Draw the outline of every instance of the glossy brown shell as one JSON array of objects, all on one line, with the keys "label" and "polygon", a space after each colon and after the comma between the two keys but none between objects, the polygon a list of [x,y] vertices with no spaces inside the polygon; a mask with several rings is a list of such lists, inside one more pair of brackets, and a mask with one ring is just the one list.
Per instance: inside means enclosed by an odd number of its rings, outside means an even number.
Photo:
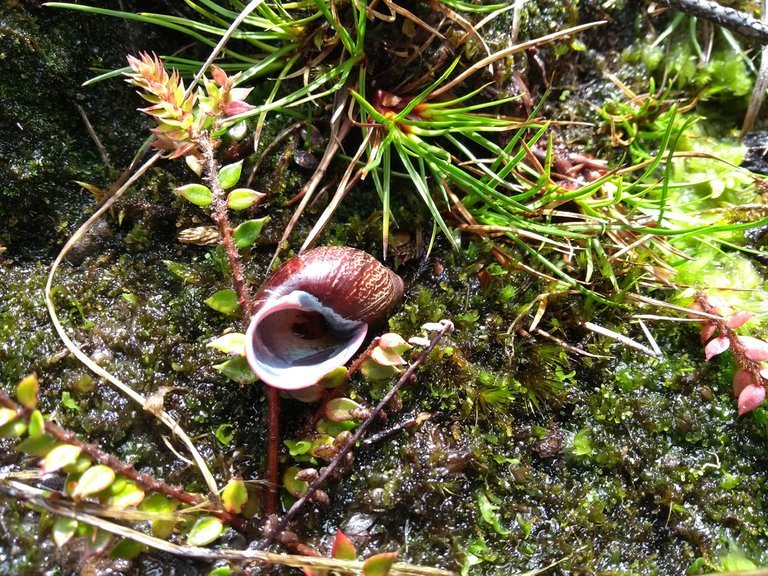
[{"label": "glossy brown shell", "polygon": [[372,256],[363,251],[348,247],[325,246],[308,251],[287,261],[266,280],[255,296],[255,310],[269,300],[279,298],[295,290],[301,290],[313,295],[344,318],[371,324],[383,319],[387,314],[402,298],[404,287],[402,279]]}]

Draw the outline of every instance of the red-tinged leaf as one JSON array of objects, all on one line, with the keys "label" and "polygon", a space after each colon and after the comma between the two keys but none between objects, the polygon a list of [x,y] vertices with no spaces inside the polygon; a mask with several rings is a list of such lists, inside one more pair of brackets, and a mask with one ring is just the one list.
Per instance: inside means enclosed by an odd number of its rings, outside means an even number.
[{"label": "red-tinged leaf", "polygon": [[343,560],[356,560],[356,551],[354,546],[350,540],[341,530],[337,530],[337,532],[332,547],[331,554],[333,558]]},{"label": "red-tinged leaf", "polygon": [[238,477],[229,481],[223,490],[221,498],[224,509],[228,512],[234,514],[240,514],[248,501],[248,495],[244,481]]},{"label": "red-tinged leaf", "polygon": [[224,70],[219,67],[215,65],[211,65],[210,70],[212,77],[216,83],[220,86],[224,86],[227,81],[227,75]]},{"label": "red-tinged leaf", "polygon": [[714,334],[716,326],[713,322],[708,322],[703,325],[700,337],[702,344],[709,340]]},{"label": "red-tinged leaf", "polygon": [[714,356],[719,354],[727,350],[730,346],[730,341],[726,336],[721,336],[712,340],[706,345],[705,350],[705,359],[708,361]]},{"label": "red-tinged leaf", "polygon": [[304,571],[304,576],[328,576],[328,570],[317,569],[313,569],[308,567],[302,567],[303,573]]},{"label": "red-tinged leaf", "polygon": [[726,323],[726,327],[733,329],[740,327],[753,317],[756,315],[753,312],[742,310],[727,318]]},{"label": "red-tinged leaf", "polygon": [[237,101],[233,101],[227,102],[224,108],[224,111],[227,116],[235,116],[249,111],[255,107],[243,101],[235,100]]},{"label": "red-tinged leaf", "polygon": [[733,391],[734,397],[738,398],[740,394],[746,386],[753,384],[752,376],[750,372],[742,368],[734,374],[733,383]]},{"label": "red-tinged leaf", "polygon": [[766,394],[765,388],[761,385],[757,385],[751,384],[743,389],[738,398],[738,416],[740,416],[755,409],[765,400]]},{"label": "red-tinged leaf", "polygon": [[393,350],[389,350],[385,349],[380,346],[376,346],[372,351],[370,357],[375,362],[383,366],[396,366],[403,365],[406,363],[402,357],[398,353]]},{"label": "red-tinged leaf", "polygon": [[398,554],[395,551],[390,553],[381,553],[370,557],[364,562],[362,572],[363,576],[387,576]]},{"label": "red-tinged leaf", "polygon": [[758,362],[768,360],[768,343],[759,339],[747,336],[739,336],[739,341],[744,347],[744,355],[751,360]]}]

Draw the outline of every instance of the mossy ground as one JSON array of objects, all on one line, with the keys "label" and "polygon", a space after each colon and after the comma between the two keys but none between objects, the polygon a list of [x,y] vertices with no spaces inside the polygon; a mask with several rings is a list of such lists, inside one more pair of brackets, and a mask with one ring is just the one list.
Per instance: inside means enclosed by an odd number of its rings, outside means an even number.
[{"label": "mossy ground", "polygon": [[[526,305],[542,292],[542,283],[521,272],[504,273],[495,263],[489,242],[468,240],[456,253],[439,244],[426,262],[413,255],[416,238],[429,236],[430,225],[404,185],[395,192],[405,247],[395,260],[408,285],[404,302],[388,325],[408,338],[425,322],[451,317],[458,328],[401,394],[401,408],[389,411],[390,425],[425,410],[433,415],[422,427],[358,450],[351,474],[330,489],[331,507],[311,509],[296,528],[302,540],[322,548],[339,526],[357,542],[361,554],[397,549],[410,562],[500,576],[560,562],[555,574],[676,574],[717,569],[737,549],[757,564],[768,565],[766,410],[738,419],[730,393],[731,363],[726,354],[706,364],[695,326],[656,322],[650,326],[664,357],[654,360],[589,332],[581,325],[587,319],[642,341],[645,337],[626,311],[600,307],[566,291],[550,296],[544,326],[553,335],[604,358],[581,357],[540,336],[529,337],[510,327]],[[103,164],[73,104],[80,101],[116,166],[124,166],[142,139],[146,125],[132,109],[140,105],[119,82],[85,89],[76,86],[88,76],[87,65],[120,65],[121,52],[154,48],[143,31],[132,27],[120,43],[112,27],[117,24],[6,3],[0,18],[0,33],[8,41],[1,72],[21,82],[0,81],[0,99],[11,103],[3,112],[0,139],[4,184],[0,192],[0,244],[8,248],[0,265],[0,380],[6,391],[31,370],[41,375],[43,410],[65,426],[144,471],[194,490],[205,490],[194,470],[164,447],[161,430],[148,415],[93,376],[68,355],[52,330],[41,295],[52,254],[93,207],[93,199],[71,180],[107,186],[115,174]],[[236,473],[257,480],[263,468],[265,400],[259,385],[239,387],[211,368],[220,359],[204,344],[237,322],[208,309],[203,300],[229,283],[221,252],[176,242],[178,229],[207,223],[203,213],[172,196],[179,173],[166,163],[149,176],[116,211],[99,224],[57,275],[55,299],[67,330],[94,360],[146,395],[167,386],[163,405],[188,430],[219,480]],[[37,516],[10,501],[0,504],[0,574],[76,573],[78,558],[55,550]],[[279,191],[266,207],[273,219],[259,244],[246,255],[249,277],[258,283],[291,209],[282,203],[300,188],[306,173],[275,158],[265,179]],[[364,189],[339,212],[323,240],[350,244],[380,253],[375,194]],[[603,96],[610,83],[592,74],[584,87],[576,84],[580,75],[565,66],[559,93],[581,94],[570,107],[549,107],[574,116],[587,113],[586,98]],[[596,47],[566,61],[616,66],[621,46],[606,49],[607,40],[592,36]],[[117,572],[137,573],[175,562],[150,558],[110,567]],[[285,417],[299,429],[313,408],[286,399]],[[16,455],[4,440],[3,471],[34,468],[34,462]],[[546,7],[547,18],[565,26],[576,16],[575,6]],[[354,381],[351,388],[361,402],[381,396],[384,388]],[[627,28],[637,27],[639,15],[619,5],[612,15]],[[215,438],[214,431],[229,423],[235,435],[227,446]],[[204,573],[204,567],[176,564],[184,573]],[[634,65],[623,69],[628,82],[640,73]],[[592,150],[605,149],[596,135]],[[282,128],[269,125],[267,137]]]}]

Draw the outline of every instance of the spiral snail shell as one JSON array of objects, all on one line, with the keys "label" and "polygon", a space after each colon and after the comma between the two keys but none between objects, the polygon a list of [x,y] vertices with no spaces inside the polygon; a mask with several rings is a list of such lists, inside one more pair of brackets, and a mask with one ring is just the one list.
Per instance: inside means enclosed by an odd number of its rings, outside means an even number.
[{"label": "spiral snail shell", "polygon": [[253,316],[246,334],[246,355],[249,365],[264,383],[287,390],[307,388],[317,383],[325,374],[347,362],[364,341],[369,325],[382,319],[402,297],[404,286],[401,278],[370,255],[354,248],[329,246],[314,249],[288,260],[265,281],[255,296]]}]

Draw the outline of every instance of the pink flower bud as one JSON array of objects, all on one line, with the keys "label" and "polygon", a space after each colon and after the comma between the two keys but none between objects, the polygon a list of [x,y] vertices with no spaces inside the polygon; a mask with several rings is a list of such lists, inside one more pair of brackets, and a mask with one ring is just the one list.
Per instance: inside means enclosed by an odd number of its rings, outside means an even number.
[{"label": "pink flower bud", "polygon": [[742,368],[734,373],[733,384],[733,391],[734,397],[738,398],[741,393],[744,389],[746,387],[753,384],[752,376],[750,372]]},{"label": "pink flower bud", "polygon": [[727,350],[730,346],[730,341],[726,336],[721,336],[710,341],[705,347],[705,359],[708,361],[714,356],[719,354]]},{"label": "pink flower bud", "polygon": [[726,327],[734,329],[740,327],[753,317],[756,315],[752,312],[744,310],[740,310],[740,311],[729,317],[726,322]]},{"label": "pink flower bud", "polygon": [[768,343],[759,339],[747,336],[739,336],[738,338],[740,343],[744,348],[744,355],[749,359],[758,362],[768,360]]},{"label": "pink flower bud", "polygon": [[766,394],[765,388],[761,385],[756,385],[752,384],[743,389],[738,398],[738,415],[740,416],[755,409],[764,401]]}]

